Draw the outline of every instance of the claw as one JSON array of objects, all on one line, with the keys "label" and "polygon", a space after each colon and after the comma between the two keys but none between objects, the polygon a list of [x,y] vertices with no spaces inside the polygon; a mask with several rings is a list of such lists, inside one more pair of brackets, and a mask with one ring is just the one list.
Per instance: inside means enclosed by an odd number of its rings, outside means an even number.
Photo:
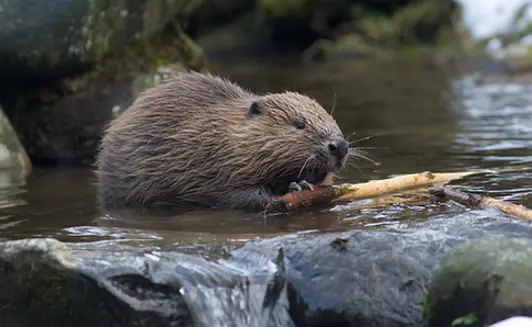
[{"label": "claw", "polygon": [[296,182],[291,182],[289,186],[289,192],[294,192],[301,191],[303,189],[301,185],[300,185]]},{"label": "claw", "polygon": [[303,190],[314,190],[314,185],[304,180],[303,180],[298,183],[296,182],[291,182],[289,186],[289,192],[295,192]]},{"label": "claw", "polygon": [[302,180],[299,184],[303,189],[314,190],[314,185],[310,183],[305,180]]}]

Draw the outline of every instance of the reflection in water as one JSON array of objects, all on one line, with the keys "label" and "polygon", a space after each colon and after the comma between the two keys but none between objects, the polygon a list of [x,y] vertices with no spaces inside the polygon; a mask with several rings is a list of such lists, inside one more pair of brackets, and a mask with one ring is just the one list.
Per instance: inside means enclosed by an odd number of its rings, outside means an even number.
[{"label": "reflection in water", "polygon": [[[314,97],[327,108],[334,108],[334,115],[347,136],[356,131],[351,140],[362,140],[354,145],[365,149],[381,163],[376,167],[367,162],[359,162],[359,168],[342,172],[339,181],[355,182],[388,177],[394,174],[424,171],[455,171],[482,168],[495,168],[524,163],[524,167],[512,171],[474,176],[463,182],[469,187],[493,193],[497,196],[530,205],[532,201],[531,169],[526,166],[532,161],[532,85],[476,85],[468,78],[453,81],[429,66],[365,61],[351,63],[343,62],[320,65],[301,66],[294,62],[276,60],[257,64],[223,62],[213,66],[211,70],[220,73],[257,92],[292,90],[303,92]],[[34,169],[26,185],[22,185],[15,175],[0,173],[0,227],[2,238],[17,238],[35,236],[49,236],[68,241],[113,240],[132,240],[156,243],[161,246],[177,245],[202,252],[207,244],[238,244],[246,240],[292,232],[330,231],[351,228],[377,228],[391,224],[398,227],[440,214],[451,214],[447,206],[433,204],[378,206],[368,207],[367,201],[303,212],[295,215],[272,217],[262,221],[257,215],[229,212],[207,213],[201,212],[171,217],[154,217],[128,212],[116,213],[106,216],[100,215],[95,196],[95,178],[89,168]]]}]

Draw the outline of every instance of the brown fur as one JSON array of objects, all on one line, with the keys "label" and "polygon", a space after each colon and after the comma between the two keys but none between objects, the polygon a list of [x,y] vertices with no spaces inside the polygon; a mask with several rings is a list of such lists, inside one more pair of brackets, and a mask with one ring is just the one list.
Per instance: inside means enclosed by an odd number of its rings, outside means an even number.
[{"label": "brown fur", "polygon": [[[142,94],[131,106],[112,122],[104,134],[97,160],[97,174],[99,181],[99,198],[104,207],[139,206],[160,206],[164,205],[209,208],[220,207],[225,208],[258,210],[288,191],[289,183],[304,180],[314,184],[321,183],[345,163],[345,158],[333,158],[326,145],[335,140],[343,140],[342,134],[336,122],[316,101],[306,96],[293,92],[259,95],[249,92],[225,79],[210,74],[186,73],[166,82]],[[296,129],[296,123],[305,123],[305,129]]]}]

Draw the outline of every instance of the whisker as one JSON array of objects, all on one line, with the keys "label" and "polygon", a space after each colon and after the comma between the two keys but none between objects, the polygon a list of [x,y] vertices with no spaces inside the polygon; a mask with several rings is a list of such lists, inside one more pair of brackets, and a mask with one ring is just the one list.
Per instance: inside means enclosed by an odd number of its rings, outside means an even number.
[{"label": "whisker", "polygon": [[366,160],[370,162],[375,166],[379,166],[380,164],[376,158],[371,158],[374,156],[372,156],[368,153],[367,152],[354,149],[353,151],[349,151],[348,155],[349,155],[350,158],[357,159],[362,159]]},{"label": "whisker", "polygon": [[363,150],[363,149],[356,147],[358,148],[353,148],[353,151],[348,151],[350,152],[354,152],[352,153],[356,156],[360,156],[360,155],[364,156],[368,158],[370,158],[376,161],[378,161],[378,159],[374,156],[369,153],[369,152]]},{"label": "whisker", "polygon": [[379,134],[374,134],[376,135],[371,135],[352,141],[348,142],[350,143],[350,145],[358,143],[363,141],[368,140],[376,136],[379,136]]},{"label": "whisker", "polygon": [[329,114],[330,114],[332,117],[336,106],[336,96],[335,87],[333,83],[333,103],[332,108]]},{"label": "whisker", "polygon": [[300,170],[300,171],[297,178],[298,180],[300,179],[303,172],[308,163],[314,156],[314,154],[311,154],[305,161],[301,169]]},{"label": "whisker", "polygon": [[390,147],[357,147],[355,148],[351,148],[349,149],[357,150],[372,149],[372,150],[377,149],[387,149]]},{"label": "whisker", "polygon": [[347,135],[346,140],[349,141],[349,139],[353,137],[356,133],[357,132],[352,132],[348,137]]}]

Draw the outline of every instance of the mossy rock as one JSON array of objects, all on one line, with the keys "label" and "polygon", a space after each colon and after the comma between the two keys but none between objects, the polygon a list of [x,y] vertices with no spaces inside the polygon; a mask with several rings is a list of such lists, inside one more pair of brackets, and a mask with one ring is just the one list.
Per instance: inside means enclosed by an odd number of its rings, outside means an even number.
[{"label": "mossy rock", "polygon": [[258,9],[262,15],[263,23],[266,27],[271,29],[274,40],[297,45],[305,48],[317,40],[322,39],[340,39],[344,34],[355,33],[363,37],[365,42],[372,41],[371,46],[388,44],[394,46],[399,43],[436,43],[445,29],[452,28],[452,20],[457,11],[458,6],[455,1],[421,0],[398,1],[394,0],[380,1],[367,1],[345,0],[336,1],[318,0],[297,0],[293,1],[271,0],[260,0]]},{"label": "mossy rock", "polygon": [[0,90],[0,100],[6,113],[31,160],[37,165],[58,162],[92,164],[103,129],[118,114],[128,107],[140,92],[155,85],[167,75],[191,70],[202,71],[204,66],[204,55],[202,49],[183,32],[179,23],[173,20],[160,34],[138,44],[131,45],[103,57],[92,69],[85,73],[59,79],[40,81],[32,83],[11,83]]},{"label": "mossy rock", "polygon": [[531,281],[532,271],[532,241],[525,239],[497,237],[488,237],[483,239],[472,241],[458,247],[441,258],[437,266],[429,289],[430,297],[427,302],[425,313],[426,326],[431,327],[485,326],[515,315],[532,316],[532,285]]},{"label": "mossy rock", "polygon": [[11,120],[24,147],[29,157],[36,165],[52,163],[70,163],[92,165],[102,133],[107,124],[125,110],[136,98],[142,92],[179,73],[189,71],[188,68],[179,63],[167,63],[162,58],[159,66],[155,66],[148,72],[127,72],[133,75],[122,78],[117,78],[95,71],[75,77],[62,79],[53,83],[40,85],[29,89],[18,89],[8,92],[2,96],[6,107],[9,111]]},{"label": "mossy rock", "polygon": [[54,0],[48,1],[13,0],[3,2],[0,7],[0,76],[9,76],[19,78],[37,77],[42,78],[51,78],[81,71],[107,54],[124,48],[128,45],[150,38],[170,22],[178,13],[185,16],[199,6],[203,1],[163,0],[131,1],[127,2],[115,0],[106,1],[100,0]]}]

